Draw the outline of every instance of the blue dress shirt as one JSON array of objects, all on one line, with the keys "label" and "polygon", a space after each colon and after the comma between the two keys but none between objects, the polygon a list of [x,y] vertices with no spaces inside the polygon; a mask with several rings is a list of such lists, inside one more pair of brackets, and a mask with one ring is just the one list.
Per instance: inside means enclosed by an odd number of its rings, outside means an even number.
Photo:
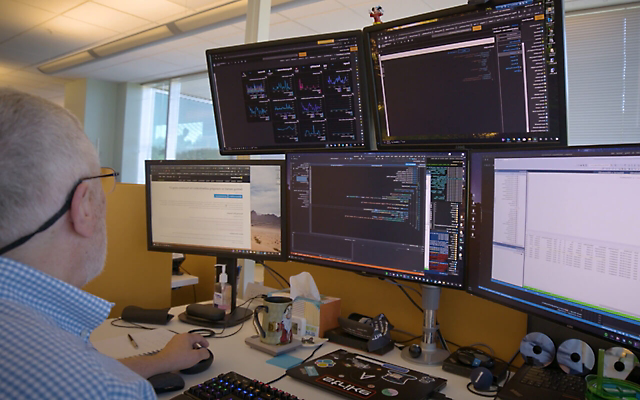
[{"label": "blue dress shirt", "polygon": [[90,333],[108,317],[112,304],[33,268],[0,256],[0,399],[156,399],[155,393],[149,382],[119,362],[98,352],[89,341]]}]

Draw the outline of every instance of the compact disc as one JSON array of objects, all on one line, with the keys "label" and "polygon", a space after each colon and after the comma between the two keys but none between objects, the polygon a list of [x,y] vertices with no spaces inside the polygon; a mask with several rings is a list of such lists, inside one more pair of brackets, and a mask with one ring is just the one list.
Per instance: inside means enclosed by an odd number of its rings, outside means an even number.
[{"label": "compact disc", "polygon": [[595,364],[595,356],[593,351],[589,345],[583,341],[578,339],[568,339],[559,346],[556,356],[559,366],[565,373],[573,375],[585,375],[591,371]]},{"label": "compact disc", "polygon": [[545,367],[552,363],[555,355],[555,346],[552,340],[548,336],[543,333],[537,332],[531,332],[522,339],[520,346],[520,351],[526,362],[539,367]]},{"label": "compact disc", "polygon": [[606,377],[625,380],[633,369],[635,367],[639,365],[638,358],[628,349],[620,347],[612,347],[605,351],[604,358],[604,368],[603,375]]}]

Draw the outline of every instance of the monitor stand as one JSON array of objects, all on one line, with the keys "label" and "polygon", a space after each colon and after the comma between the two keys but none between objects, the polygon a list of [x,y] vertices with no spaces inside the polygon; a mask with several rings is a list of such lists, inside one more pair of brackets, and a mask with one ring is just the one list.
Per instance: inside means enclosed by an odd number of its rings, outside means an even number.
[{"label": "monitor stand", "polygon": [[436,321],[436,314],[439,304],[441,288],[437,286],[427,285],[421,285],[422,293],[422,307],[424,311],[423,330],[420,346],[421,350],[420,354],[415,357],[409,352],[410,346],[405,346],[401,354],[403,359],[412,362],[425,365],[441,364],[450,354],[448,350],[442,349],[437,347],[437,338],[439,326]]},{"label": "monitor stand", "polygon": [[229,258],[217,257],[217,264],[225,264],[229,282],[232,286],[231,301],[231,312],[225,315],[224,319],[220,321],[212,322],[213,327],[218,328],[232,327],[233,326],[238,325],[246,321],[252,317],[253,313],[250,309],[236,306],[238,275],[237,258]]}]

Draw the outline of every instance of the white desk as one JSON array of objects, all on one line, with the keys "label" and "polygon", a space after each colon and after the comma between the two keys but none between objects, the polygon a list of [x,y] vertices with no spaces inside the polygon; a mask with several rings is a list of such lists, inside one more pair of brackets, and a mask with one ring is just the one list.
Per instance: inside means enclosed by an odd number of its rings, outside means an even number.
[{"label": "white desk", "polygon": [[174,289],[185,286],[191,285],[195,285],[197,284],[199,280],[197,276],[182,273],[184,274],[182,275],[172,275],[171,282],[171,288]]},{"label": "white desk", "polygon": [[[284,374],[285,370],[279,367],[266,363],[272,356],[250,348],[244,342],[245,338],[255,334],[252,322],[247,320],[239,333],[231,337],[222,339],[209,338],[210,348],[214,355],[214,362],[208,370],[196,375],[183,375],[185,382],[185,389],[223,373],[234,371],[251,379],[256,379],[266,382],[270,381]],[[402,360],[399,350],[395,349],[383,356],[369,354],[370,357],[379,359],[436,376],[447,379],[447,385],[441,392],[453,399],[459,400],[470,399],[476,400],[480,398],[465,389],[469,379],[443,371],[440,366],[423,366]],[[290,377],[286,377],[272,385],[305,400],[344,399],[332,393],[296,380]],[[109,319],[93,332],[91,336],[92,341],[123,335],[134,330],[114,327],[110,325]],[[185,306],[173,307],[170,312],[175,317],[166,325],[159,326],[178,332],[185,332],[199,327],[186,324],[178,320],[178,315],[185,310]],[[313,357],[317,357],[345,347],[328,342]],[[288,354],[303,360],[308,357],[314,349],[302,347]],[[160,394],[159,399],[168,399],[182,392]],[[228,328],[223,334],[233,333],[238,330],[239,326]]]}]

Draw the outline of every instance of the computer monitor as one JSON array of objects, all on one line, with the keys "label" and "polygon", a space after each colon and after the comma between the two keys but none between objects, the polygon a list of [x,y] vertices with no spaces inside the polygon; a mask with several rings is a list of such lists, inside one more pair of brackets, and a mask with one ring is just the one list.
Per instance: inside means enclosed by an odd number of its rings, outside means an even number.
[{"label": "computer monitor", "polygon": [[620,145],[513,151],[476,151],[470,155],[470,210],[468,224],[468,292],[581,331],[588,337],[607,339],[628,348],[640,349],[640,293],[638,286],[640,263],[640,209],[635,202],[640,196],[640,146]]},{"label": "computer monitor", "polygon": [[426,146],[472,147],[564,145],[567,141],[566,98],[566,75],[564,41],[563,0],[525,0],[509,1],[500,0],[478,5],[459,6],[364,28],[372,86],[375,125],[378,149],[413,148]]},{"label": "computer monitor", "polygon": [[221,154],[285,153],[291,151],[314,150],[369,150],[370,125],[364,73],[362,31],[348,31],[342,32],[294,38],[206,50],[206,56]]},{"label": "computer monitor", "polygon": [[238,258],[261,260],[286,260],[288,253],[287,244],[285,166],[285,160],[209,160],[205,161],[147,160],[145,164],[147,227],[148,250],[217,256],[219,264],[226,264],[229,280],[232,284],[232,320],[226,320],[226,326],[242,321],[252,314],[245,309],[235,310],[237,263]]},{"label": "computer monitor", "polygon": [[[290,259],[381,277],[405,280],[423,284],[423,300],[429,297],[428,315],[429,329],[435,326],[435,314],[430,312],[436,310],[440,287],[464,289],[465,261],[466,181],[467,155],[465,151],[431,152],[308,153],[287,155],[287,174],[289,193]],[[425,339],[423,348],[433,344]]]}]

